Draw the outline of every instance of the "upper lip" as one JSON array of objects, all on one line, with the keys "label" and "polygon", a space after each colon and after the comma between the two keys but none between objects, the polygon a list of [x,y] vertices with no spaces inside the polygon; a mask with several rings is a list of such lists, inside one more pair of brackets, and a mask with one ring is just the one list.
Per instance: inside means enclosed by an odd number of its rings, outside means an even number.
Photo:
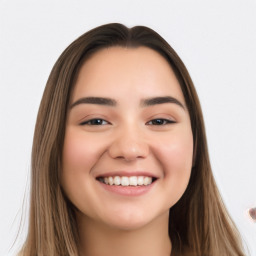
[{"label": "upper lip", "polygon": [[96,178],[104,177],[108,177],[123,176],[129,177],[134,176],[143,176],[155,178],[159,178],[156,175],[149,172],[143,171],[117,171],[113,172],[110,172],[102,173],[96,176]]}]

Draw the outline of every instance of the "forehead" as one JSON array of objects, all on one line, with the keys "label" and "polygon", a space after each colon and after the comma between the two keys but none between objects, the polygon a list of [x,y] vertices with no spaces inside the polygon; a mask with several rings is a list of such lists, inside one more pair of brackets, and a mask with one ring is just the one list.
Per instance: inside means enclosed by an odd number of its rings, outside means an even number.
[{"label": "forehead", "polygon": [[172,95],[184,102],[183,95],[178,81],[170,65],[165,58],[155,51],[146,47],[128,48],[114,46],[116,47],[106,48],[97,52],[84,62],[79,71],[78,76],[76,81],[72,98],[74,100],[82,96],[106,96],[113,97],[120,95],[120,92],[128,96],[132,93],[139,97],[148,97],[166,95]]}]

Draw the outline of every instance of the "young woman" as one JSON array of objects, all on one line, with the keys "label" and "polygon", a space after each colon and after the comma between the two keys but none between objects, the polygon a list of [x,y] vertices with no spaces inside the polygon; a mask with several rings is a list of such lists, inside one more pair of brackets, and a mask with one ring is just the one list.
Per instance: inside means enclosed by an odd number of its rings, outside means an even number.
[{"label": "young woman", "polygon": [[32,256],[36,255],[109,256],[152,255],[240,256],[244,255],[239,235],[223,204],[214,180],[210,166],[202,114],[199,101],[192,81],[183,63],[167,42],[151,29],[139,26],[130,29],[120,24],[107,24],[89,31],[72,43],[63,53],[54,66],[47,83],[38,114],[33,143],[30,215],[28,237],[19,255]]}]

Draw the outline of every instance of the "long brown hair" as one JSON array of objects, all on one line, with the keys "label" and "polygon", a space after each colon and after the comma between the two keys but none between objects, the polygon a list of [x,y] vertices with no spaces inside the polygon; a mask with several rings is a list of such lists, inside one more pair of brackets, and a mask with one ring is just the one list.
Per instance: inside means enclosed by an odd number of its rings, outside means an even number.
[{"label": "long brown hair", "polygon": [[170,209],[169,226],[169,233],[172,243],[173,253],[179,254],[187,253],[199,256],[209,255],[214,256],[240,256],[244,255],[239,234],[222,201],[214,180],[209,159],[203,117],[198,97],[187,69],[177,54],[165,40],[153,30],[143,26],[137,26],[130,29],[120,24],[115,23],[101,26],[91,30],[74,41],[61,55],[54,66],[47,82],[39,110],[35,129],[32,153],[32,172],[29,226],[28,235],[20,254],[25,256],[46,255],[56,256],[65,255],[78,256],[77,245],[78,237],[74,212],[72,207],[62,191],[60,182],[62,155],[67,109],[74,81],[81,65],[92,54],[100,49],[113,46],[132,47],[145,46],[157,51],[167,60],[174,71],[179,82],[189,111],[194,142],[194,162],[188,187],[180,200]]}]

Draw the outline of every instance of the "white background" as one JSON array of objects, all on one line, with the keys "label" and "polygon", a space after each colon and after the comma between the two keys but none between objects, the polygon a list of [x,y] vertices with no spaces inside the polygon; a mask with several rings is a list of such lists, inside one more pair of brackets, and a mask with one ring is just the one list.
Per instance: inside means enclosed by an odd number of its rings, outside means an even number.
[{"label": "white background", "polygon": [[[64,49],[76,38],[93,27],[110,22],[121,22],[128,26],[145,25],[154,29],[159,33],[173,46],[185,63],[192,77],[200,97],[205,119],[210,155],[214,174],[225,202],[231,214],[250,250],[252,256],[256,256],[256,224],[249,219],[247,212],[249,207],[256,207],[256,62],[256,0],[250,0],[195,0],[160,0],[156,1],[144,0],[123,0],[64,1],[42,0],[38,1],[2,0],[0,4],[0,255],[12,255],[24,237],[24,231],[20,236],[16,245],[10,250],[17,233],[21,217],[23,199],[26,193],[25,189],[29,186],[30,156],[33,132],[37,111],[45,84],[53,64]],[[23,203],[26,210],[27,201]],[[27,218],[25,213],[25,228]]]}]

